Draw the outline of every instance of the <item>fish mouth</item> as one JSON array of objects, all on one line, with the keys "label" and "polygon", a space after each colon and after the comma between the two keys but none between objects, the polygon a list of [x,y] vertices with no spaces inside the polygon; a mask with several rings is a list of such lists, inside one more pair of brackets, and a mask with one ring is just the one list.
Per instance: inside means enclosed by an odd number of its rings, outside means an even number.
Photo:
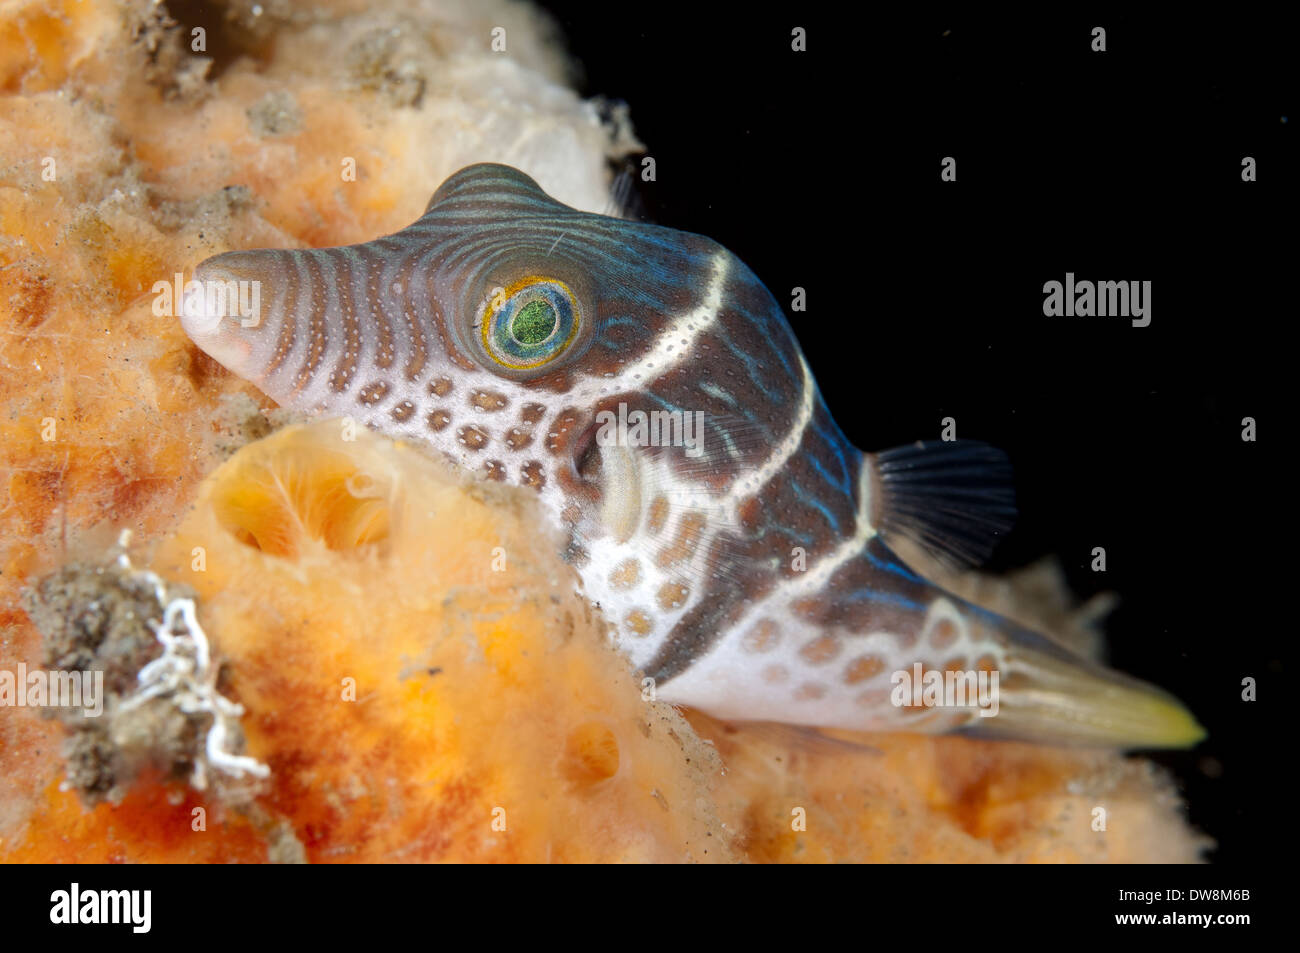
[{"label": "fish mouth", "polygon": [[179,311],[179,319],[184,331],[195,344],[225,367],[242,377],[253,379],[254,347],[262,321],[263,288],[266,279],[252,253],[231,252],[209,258],[196,267],[192,281],[187,284]]},{"label": "fish mouth", "polygon": [[569,458],[570,475],[576,480],[585,483],[596,484],[600,480],[603,464],[603,448],[598,439],[600,429],[593,418],[575,439]]}]

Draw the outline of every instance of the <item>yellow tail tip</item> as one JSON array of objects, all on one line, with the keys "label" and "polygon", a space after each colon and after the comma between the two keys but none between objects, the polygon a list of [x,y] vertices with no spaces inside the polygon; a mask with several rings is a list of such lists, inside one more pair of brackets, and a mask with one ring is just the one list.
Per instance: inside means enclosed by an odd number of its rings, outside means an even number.
[{"label": "yellow tail tip", "polygon": [[1153,748],[1176,749],[1193,747],[1207,736],[1207,731],[1184,704],[1171,694],[1133,678],[1093,666],[1072,666],[1049,663],[1038,665],[1032,676],[1012,680],[1002,691],[1000,709],[995,717],[978,719],[967,728],[970,734],[1051,744],[1129,748]]},{"label": "yellow tail tip", "polygon": [[1206,738],[1208,734],[1207,730],[1198,722],[1192,712],[1174,697],[1170,696],[1165,698],[1153,698],[1151,703],[1150,730],[1151,740],[1143,746],[1167,748],[1190,748]]}]

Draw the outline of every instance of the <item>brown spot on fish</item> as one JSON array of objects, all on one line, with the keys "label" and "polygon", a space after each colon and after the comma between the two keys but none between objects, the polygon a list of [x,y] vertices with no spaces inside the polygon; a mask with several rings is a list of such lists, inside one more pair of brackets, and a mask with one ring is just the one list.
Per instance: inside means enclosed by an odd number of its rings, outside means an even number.
[{"label": "brown spot on fish", "polygon": [[875,677],[885,669],[885,662],[876,655],[864,655],[853,660],[845,667],[844,682],[850,685],[856,684]]},{"label": "brown spot on fish", "polygon": [[366,385],[359,391],[358,398],[361,403],[368,405],[372,405],[378,403],[388,394],[390,387],[387,381],[379,380]]},{"label": "brown spot on fish", "polygon": [[470,397],[470,402],[473,407],[486,412],[496,412],[504,409],[509,404],[506,396],[498,392],[483,390],[474,390]]},{"label": "brown spot on fish", "polygon": [[957,639],[959,632],[958,626],[951,619],[946,618],[937,620],[930,633],[929,642],[933,647],[941,649],[952,645]]},{"label": "brown spot on fish", "polygon": [[440,409],[432,411],[427,418],[429,428],[435,431],[440,431],[446,428],[451,421],[452,417],[449,413]]},{"label": "brown spot on fish", "polygon": [[539,461],[531,460],[524,464],[521,470],[522,484],[539,491],[545,486],[546,479],[543,466]]},{"label": "brown spot on fish", "polygon": [[405,422],[412,417],[416,409],[414,404],[408,400],[404,400],[390,410],[390,414],[395,421],[401,423]]},{"label": "brown spot on fish", "polygon": [[652,631],[653,625],[648,615],[640,609],[633,609],[626,614],[625,625],[632,634],[642,637],[647,635]]},{"label": "brown spot on fish", "polygon": [[537,403],[527,403],[521,408],[520,419],[523,423],[531,425],[536,423],[541,420],[545,413],[546,409],[544,405]]},{"label": "brown spot on fish", "polygon": [[656,595],[656,600],[661,609],[666,611],[671,609],[680,608],[686,601],[689,595],[688,587],[679,583],[671,582],[662,585]]},{"label": "brown spot on fish", "polygon": [[823,611],[824,604],[820,598],[810,597],[797,601],[791,605],[792,611],[800,617],[816,623],[820,618]]},{"label": "brown spot on fish", "polygon": [[742,640],[742,648],[746,651],[752,653],[762,653],[772,650],[778,643],[780,636],[780,628],[775,622],[769,619],[760,619],[746,634]]},{"label": "brown spot on fish", "polygon": [[762,506],[757,497],[751,496],[738,506],[737,511],[738,520],[742,528],[752,532],[758,527],[762,512]]},{"label": "brown spot on fish", "polygon": [[504,441],[509,448],[513,450],[523,449],[527,447],[532,443],[533,438],[532,431],[517,427],[513,427],[506,432]]},{"label": "brown spot on fish", "polygon": [[567,445],[567,437],[573,429],[577,419],[575,412],[571,408],[554,423],[555,429],[548,433],[546,441],[546,449],[552,453],[557,453]]},{"label": "brown spot on fish", "polygon": [[649,509],[647,524],[647,530],[652,535],[656,535],[661,532],[666,524],[669,513],[669,501],[665,496],[659,495],[652,500]]},{"label": "brown spot on fish", "polygon": [[480,450],[488,444],[490,438],[486,432],[473,425],[467,425],[460,428],[457,432],[458,441],[463,445],[472,450]]},{"label": "brown spot on fish", "polygon": [[687,562],[692,558],[701,540],[707,520],[703,514],[691,511],[685,514],[680,521],[677,535],[673,543],[660,552],[655,563],[661,568],[667,568]]},{"label": "brown spot on fish", "polygon": [[818,700],[824,697],[827,693],[827,688],[824,684],[808,682],[810,683],[804,683],[795,691],[793,696],[796,701],[807,701]]},{"label": "brown spot on fish", "polygon": [[484,464],[485,475],[487,479],[497,482],[503,482],[506,478],[506,469],[504,464],[498,460],[488,460]]},{"label": "brown spot on fish", "polygon": [[878,688],[865,691],[855,696],[855,704],[865,708],[881,708],[892,707],[889,688]]},{"label": "brown spot on fish", "polygon": [[428,385],[428,390],[431,395],[441,398],[445,397],[453,391],[454,385],[451,379],[444,377],[439,377],[430,381]]},{"label": "brown spot on fish", "polygon": [[633,557],[629,557],[618,564],[611,572],[609,579],[610,585],[616,589],[629,589],[633,587],[639,582],[641,575],[641,568],[639,560]]},{"label": "brown spot on fish", "polygon": [[810,665],[818,665],[827,663],[840,653],[841,647],[839,640],[830,636],[823,636],[806,643],[799,651],[800,656]]}]

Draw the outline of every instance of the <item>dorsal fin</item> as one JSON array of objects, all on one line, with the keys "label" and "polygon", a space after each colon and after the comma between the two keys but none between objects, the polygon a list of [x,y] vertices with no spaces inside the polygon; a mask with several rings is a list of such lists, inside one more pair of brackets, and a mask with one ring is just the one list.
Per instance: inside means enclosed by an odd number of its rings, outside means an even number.
[{"label": "dorsal fin", "polygon": [[478,163],[463,168],[449,176],[434,193],[425,209],[426,214],[437,206],[452,210],[462,207],[507,209],[521,212],[569,208],[548,195],[530,176],[513,167],[494,163]]},{"label": "dorsal fin", "polygon": [[955,568],[973,567],[985,561],[1015,521],[1015,498],[1010,462],[1004,452],[980,441],[959,440],[955,441],[921,441],[872,455],[877,490],[873,504],[873,522],[886,544],[893,537],[906,536],[941,561]]}]

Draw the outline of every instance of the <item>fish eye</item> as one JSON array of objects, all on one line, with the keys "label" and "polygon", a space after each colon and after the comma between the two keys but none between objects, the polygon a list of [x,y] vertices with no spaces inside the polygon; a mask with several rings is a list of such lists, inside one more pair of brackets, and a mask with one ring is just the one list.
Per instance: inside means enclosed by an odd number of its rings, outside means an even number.
[{"label": "fish eye", "polygon": [[553,306],[543,298],[538,298],[529,302],[517,311],[510,325],[510,333],[513,340],[520,345],[527,347],[535,346],[543,343],[551,337],[558,326],[558,317]]},{"label": "fish eye", "polygon": [[542,276],[527,276],[499,290],[485,302],[481,324],[484,347],[489,356],[501,366],[517,370],[534,369],[553,361],[565,351],[575,338],[581,321],[579,308],[570,288],[561,280]]}]

